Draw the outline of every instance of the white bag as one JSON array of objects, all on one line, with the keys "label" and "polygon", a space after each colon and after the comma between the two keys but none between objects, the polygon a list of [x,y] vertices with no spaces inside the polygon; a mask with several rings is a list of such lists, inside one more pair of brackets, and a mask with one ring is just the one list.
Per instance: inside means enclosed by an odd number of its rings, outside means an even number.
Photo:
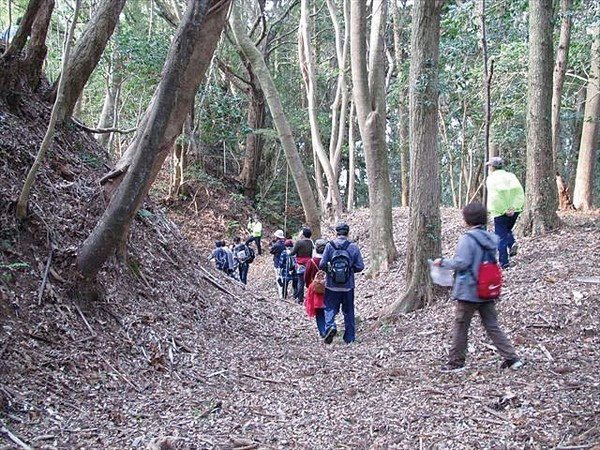
[{"label": "white bag", "polygon": [[451,287],[453,284],[454,279],[452,270],[438,266],[434,264],[433,260],[429,259],[428,258],[428,262],[430,270],[430,275],[433,283],[440,286]]}]

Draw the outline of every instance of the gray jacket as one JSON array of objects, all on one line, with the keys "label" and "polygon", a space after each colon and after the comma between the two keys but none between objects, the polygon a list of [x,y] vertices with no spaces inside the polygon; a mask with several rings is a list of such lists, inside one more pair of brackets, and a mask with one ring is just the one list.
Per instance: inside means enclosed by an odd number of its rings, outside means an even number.
[{"label": "gray jacket", "polygon": [[487,231],[482,227],[477,227],[470,230],[459,238],[456,250],[456,255],[451,259],[443,259],[441,266],[455,271],[454,282],[452,289],[452,298],[465,301],[480,303],[490,301],[486,299],[481,299],[476,295],[477,287],[477,280],[479,269],[479,265],[483,256],[483,248],[490,250],[496,251],[499,238],[493,233]]}]

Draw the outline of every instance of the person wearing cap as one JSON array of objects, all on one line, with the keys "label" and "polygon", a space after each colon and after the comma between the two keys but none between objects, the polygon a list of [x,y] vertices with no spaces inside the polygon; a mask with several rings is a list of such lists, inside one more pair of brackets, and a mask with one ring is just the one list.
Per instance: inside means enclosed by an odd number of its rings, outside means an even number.
[{"label": "person wearing cap", "polygon": [[301,305],[304,301],[304,275],[306,267],[306,263],[311,259],[313,252],[314,245],[311,238],[312,234],[311,228],[304,227],[300,234],[300,238],[297,240],[292,249],[291,254],[296,257],[298,279],[297,302]]},{"label": "person wearing cap", "polygon": [[[326,285],[324,299],[325,311],[325,334],[323,339],[326,344],[330,344],[333,340],[337,333],[337,327],[335,319],[341,307],[344,319],[344,331],[343,340],[347,343],[355,342],[355,322],[354,305],[355,273],[360,272],[364,269],[364,262],[358,245],[349,241],[348,237],[349,231],[349,225],[341,221],[335,228],[337,237],[326,245],[319,265],[320,269],[327,271]],[[342,284],[335,283],[328,269],[334,253],[340,252],[335,248],[344,248],[348,254],[349,264],[349,275],[347,281]]]},{"label": "person wearing cap", "polygon": [[304,277],[304,283],[306,287],[306,295],[304,303],[305,309],[309,317],[315,317],[317,328],[322,339],[325,335],[324,293],[314,293],[313,282],[315,276],[319,270],[319,266],[327,241],[323,239],[317,239],[315,242],[315,247],[313,251],[312,256],[307,262]]},{"label": "person wearing cap", "polygon": [[512,230],[518,217],[524,206],[524,191],[522,186],[518,179],[514,174],[503,169],[505,162],[504,158],[496,156],[491,158],[486,164],[490,169],[490,173],[487,178],[486,182],[487,192],[487,208],[494,221],[494,232],[499,238],[498,248],[499,256],[499,262],[502,268],[507,268],[510,266],[509,257],[515,256],[517,253],[518,246],[515,240]]},{"label": "person wearing cap", "polygon": [[280,298],[284,299],[287,298],[288,288],[289,284],[292,283],[293,293],[293,297],[297,299],[298,277],[296,270],[296,258],[291,253],[292,247],[295,245],[291,239],[286,239],[284,243],[285,249],[281,252],[279,260],[279,278],[278,283],[280,287]]}]

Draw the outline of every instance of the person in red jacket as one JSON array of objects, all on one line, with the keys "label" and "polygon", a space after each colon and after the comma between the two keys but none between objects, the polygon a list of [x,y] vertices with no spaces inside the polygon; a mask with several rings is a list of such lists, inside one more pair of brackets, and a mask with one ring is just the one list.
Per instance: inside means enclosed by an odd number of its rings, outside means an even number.
[{"label": "person in red jacket", "polygon": [[321,338],[325,335],[324,295],[324,293],[319,294],[314,292],[313,283],[316,274],[319,270],[319,266],[323,252],[328,241],[319,238],[315,243],[315,247],[313,251],[313,257],[306,262],[306,269],[304,275],[304,283],[307,288],[304,304],[308,317],[315,317],[318,330]]}]

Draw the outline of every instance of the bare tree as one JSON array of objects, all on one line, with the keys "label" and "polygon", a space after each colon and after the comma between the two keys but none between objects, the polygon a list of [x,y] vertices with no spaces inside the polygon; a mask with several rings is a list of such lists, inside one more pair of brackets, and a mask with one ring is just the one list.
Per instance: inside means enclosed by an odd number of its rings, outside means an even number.
[{"label": "bare tree", "polygon": [[395,258],[397,254],[393,239],[391,197],[385,127],[386,121],[384,54],[384,37],[387,6],[387,0],[374,0],[372,13],[368,71],[367,66],[366,30],[367,14],[364,0],[351,0],[351,63],[353,87],[353,97],[356,109],[360,133],[364,147],[367,171],[371,219],[370,232],[370,265],[369,274],[374,275],[389,269],[389,265]]},{"label": "bare tree", "polygon": [[552,148],[551,111],[553,60],[552,0],[529,0],[529,62],[527,108],[527,168],[525,208],[520,217],[521,225],[524,234],[533,236],[545,233],[557,227],[559,222],[556,212],[558,205],[558,199]]},{"label": "bare tree", "polygon": [[79,250],[77,258],[77,267],[84,277],[91,278],[99,271],[102,265],[125,241],[132,220],[147,194],[165,159],[181,131],[195,94],[209,64],[223,29],[231,0],[198,0],[190,2],[170,47],[158,87],[141,123],[134,141],[122,159],[127,157],[115,171],[105,177],[105,181],[112,180],[114,189],[107,208],[98,224]]},{"label": "bare tree", "polygon": [[384,311],[384,316],[416,310],[430,304],[434,299],[427,261],[440,254],[441,229],[439,163],[437,153],[438,127],[438,90],[440,21],[442,0],[414,2],[411,43],[410,92],[410,145],[411,167],[409,231],[407,258],[407,287],[404,295]]},{"label": "bare tree", "polygon": [[316,235],[320,235],[320,216],[316,200],[314,196],[303,164],[295,144],[291,128],[287,119],[276,87],[263,57],[255,45],[249,38],[239,15],[238,9],[234,5],[229,22],[239,46],[252,65],[254,71],[261,85],[283,148],[286,156],[287,162],[298,192],[304,211],[306,221]]}]

